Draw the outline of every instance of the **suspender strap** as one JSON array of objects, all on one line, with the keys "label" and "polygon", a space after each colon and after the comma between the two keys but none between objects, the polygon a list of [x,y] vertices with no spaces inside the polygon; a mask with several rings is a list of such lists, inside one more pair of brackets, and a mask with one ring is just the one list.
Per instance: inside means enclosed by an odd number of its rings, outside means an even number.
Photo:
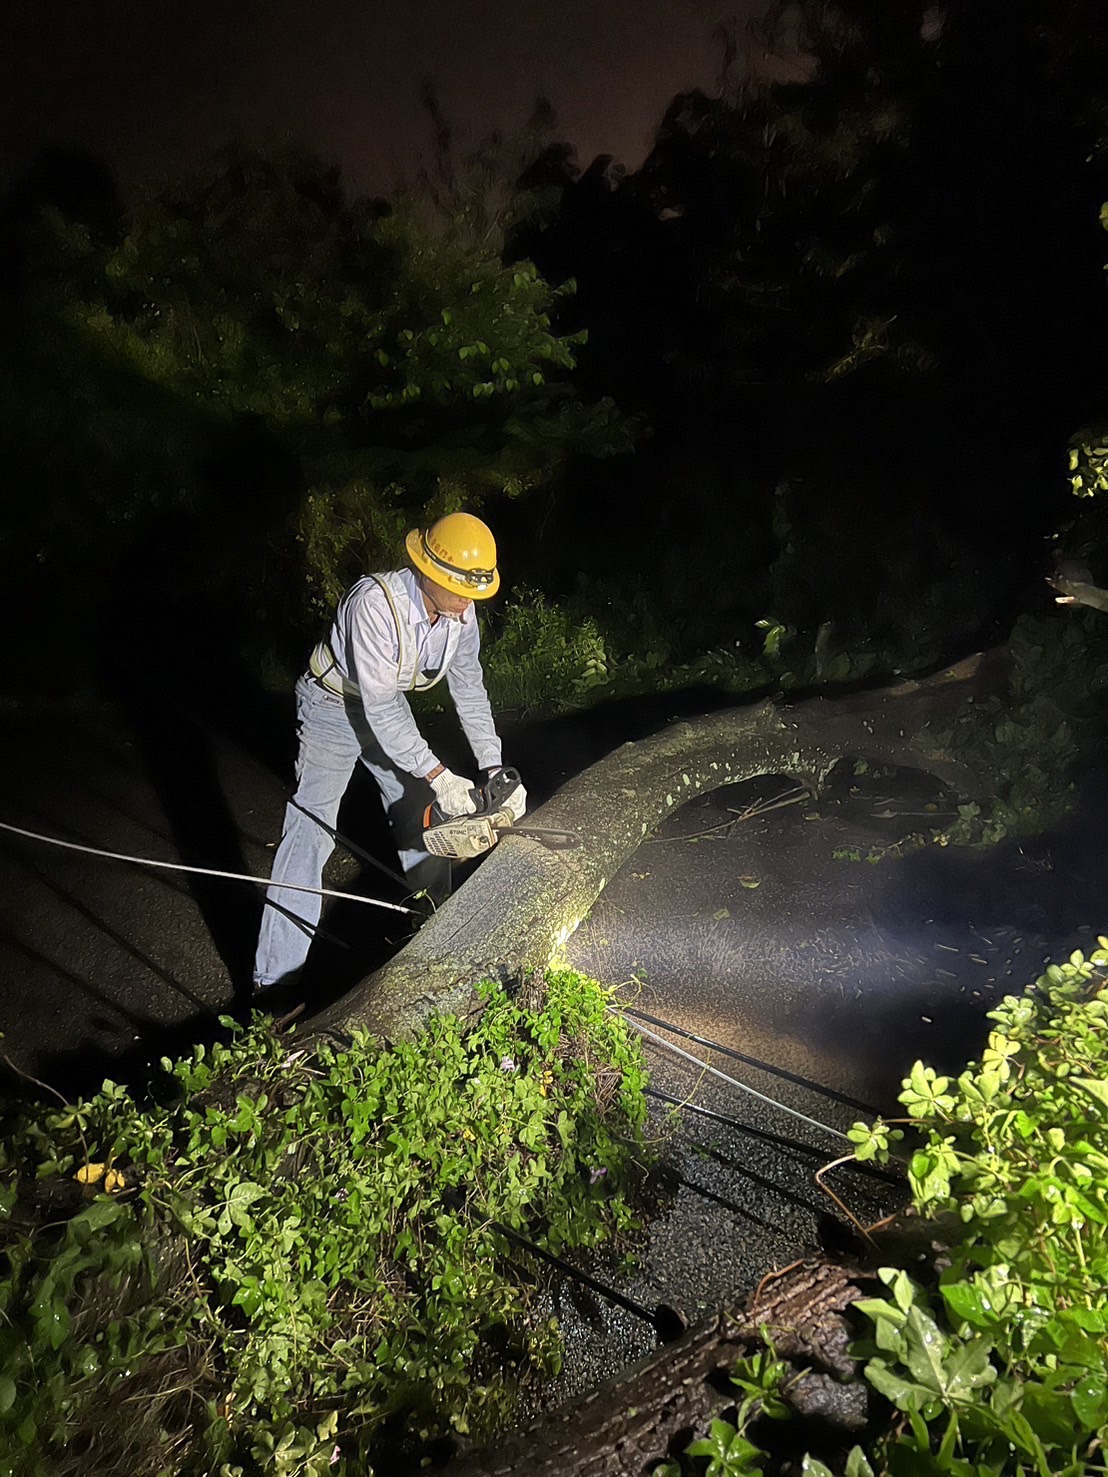
[{"label": "suspender strap", "polygon": [[[432,677],[425,679],[419,669],[419,651],[411,645],[411,626],[401,616],[396,595],[390,585],[389,577],[371,573],[369,577],[379,586],[389,606],[397,633],[397,661],[396,682],[399,690],[426,690],[437,684],[446,673],[454,654],[460,633],[451,622],[441,665]],[[316,644],[309,661],[309,670],[314,679],[324,688],[335,695],[358,698],[359,690],[352,678],[341,675],[331,643],[325,639]]]},{"label": "suspender strap", "polygon": [[392,614],[397,633],[398,652],[397,671],[397,685],[402,687],[402,678],[404,667],[405,654],[404,645],[404,630],[394,597],[386,581],[376,574],[370,574],[372,578],[384,593]]},{"label": "suspender strap", "polygon": [[[381,587],[389,604],[397,628],[398,650],[397,682],[400,689],[425,691],[436,685],[446,673],[450,665],[460,633],[455,628],[455,623],[450,624],[442,661],[439,668],[431,678],[424,678],[419,669],[418,650],[410,653],[405,648],[405,632],[410,630],[406,622],[402,621],[393,591],[390,587],[389,577],[371,573],[371,577]],[[411,665],[411,674],[405,682],[406,667],[410,659]]]}]

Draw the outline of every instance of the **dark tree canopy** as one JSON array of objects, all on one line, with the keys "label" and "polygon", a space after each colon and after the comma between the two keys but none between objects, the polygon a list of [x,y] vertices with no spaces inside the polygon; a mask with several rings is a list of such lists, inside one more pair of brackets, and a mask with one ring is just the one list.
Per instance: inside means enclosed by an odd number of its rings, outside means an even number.
[{"label": "dark tree canopy", "polygon": [[459,160],[447,118],[428,92],[436,149],[421,203],[349,200],[334,169],[301,154],[230,153],[194,178],[127,202],[98,162],[54,152],[11,185],[2,209],[4,435],[12,487],[4,528],[10,609],[25,612],[49,580],[111,628],[110,589],[195,603],[194,572],[205,570],[199,607],[254,654],[276,638],[290,656],[347,579],[371,563],[391,560],[410,520],[463,502],[495,516],[514,581],[571,603],[571,620],[599,622],[610,649],[647,649],[663,664],[712,648],[757,650],[756,622],[890,647],[925,660],[994,639],[1040,578],[1041,538],[1065,516],[1064,443],[1103,404],[1106,332],[1099,209],[1104,198],[1105,24],[1094,0],[924,5],[917,0],[796,0],[769,13],[758,44],[793,52],[792,81],[761,89],[727,80],[743,39],[725,29],[720,91],[673,98],[642,168],[630,173],[603,155],[582,169],[544,102],[518,138],[496,138]]},{"label": "dark tree canopy", "polygon": [[[946,591],[948,640],[1020,599],[1044,529],[1055,523],[1063,491],[1058,452],[1079,407],[1103,380],[1105,310],[1098,208],[1107,188],[1098,148],[1104,97],[1105,25],[1095,6],[1078,0],[1049,9],[1039,5],[795,4],[777,11],[812,59],[809,80],[735,97],[690,93],[673,99],[643,169],[623,177],[602,162],[578,171],[564,151],[549,150],[521,180],[522,206],[508,248],[578,290],[563,308],[567,327],[589,327],[579,372],[590,393],[610,393],[626,412],[645,414],[653,433],[624,481],[610,473],[583,488],[582,500],[609,540],[629,533],[664,593],[691,560],[732,586],[704,624],[758,610],[810,627],[830,618],[864,630],[882,596],[881,572],[920,596],[955,570],[984,597],[979,603]],[[925,527],[932,558],[918,548]]]}]

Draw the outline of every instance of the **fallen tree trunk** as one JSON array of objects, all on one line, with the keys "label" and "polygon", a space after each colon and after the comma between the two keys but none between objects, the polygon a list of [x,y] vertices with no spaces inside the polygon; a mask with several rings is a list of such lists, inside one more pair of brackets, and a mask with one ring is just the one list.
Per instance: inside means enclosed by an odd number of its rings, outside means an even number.
[{"label": "fallen tree trunk", "polygon": [[847,1351],[849,1332],[841,1313],[859,1296],[852,1270],[829,1262],[801,1262],[767,1279],[742,1311],[724,1311],[694,1326],[684,1335],[590,1393],[542,1417],[521,1432],[505,1437],[494,1451],[471,1455],[447,1467],[452,1477],[622,1477],[645,1472],[667,1457],[671,1443],[699,1434],[737,1399],[726,1378],[738,1358],[764,1347],[767,1335],[777,1357],[793,1362],[799,1376],[790,1384],[790,1399],[798,1413],[816,1414],[847,1430],[862,1423],[865,1392],[850,1383],[856,1371]]},{"label": "fallen tree trunk", "polygon": [[358,984],[314,1024],[321,1031],[362,1027],[391,1038],[413,1035],[435,1013],[470,1015],[480,1006],[473,988],[484,979],[516,980],[546,966],[636,848],[671,812],[696,795],[766,774],[787,776],[817,791],[835,764],[845,756],[929,772],[967,799],[992,795],[992,776],[971,771],[942,748],[933,735],[992,685],[1003,660],[998,654],[977,655],[929,678],[837,699],[811,698],[790,706],[769,701],[678,723],[643,741],[625,744],[570,781],[527,820],[533,825],[574,831],[583,839],[580,848],[556,852],[525,836],[507,836],[459,890],[395,957]]}]

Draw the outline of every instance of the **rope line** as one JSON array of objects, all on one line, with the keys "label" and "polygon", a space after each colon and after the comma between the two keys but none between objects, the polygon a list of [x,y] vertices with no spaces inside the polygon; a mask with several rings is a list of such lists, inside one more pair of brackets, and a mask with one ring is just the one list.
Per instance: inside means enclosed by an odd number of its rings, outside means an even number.
[{"label": "rope line", "polygon": [[826,1151],[810,1144],[787,1138],[780,1134],[758,1129],[733,1116],[704,1107],[692,1099],[679,1097],[647,1084],[642,1090],[646,1096],[676,1108],[727,1126],[759,1140],[781,1148],[804,1154],[821,1161],[826,1160]]},{"label": "rope line", "polygon": [[721,1071],[636,1021],[629,1018],[629,1023],[643,1036],[688,1061],[731,1086],[753,1097],[770,1106],[788,1114],[845,1142],[851,1142],[846,1134],[754,1089]]},{"label": "rope line", "polygon": [[188,873],[248,882],[265,887],[275,887],[374,906],[419,917],[417,910],[398,904],[327,888],[281,882],[249,875],[129,855],[72,842],[17,827],[0,821],[0,829],[27,838],[67,849],[129,863]]}]

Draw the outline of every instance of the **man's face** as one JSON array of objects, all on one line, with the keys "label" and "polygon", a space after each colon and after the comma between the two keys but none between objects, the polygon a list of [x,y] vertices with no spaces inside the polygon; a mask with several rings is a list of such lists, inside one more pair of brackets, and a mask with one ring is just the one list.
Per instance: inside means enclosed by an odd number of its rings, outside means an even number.
[{"label": "man's face", "polygon": [[460,620],[466,609],[473,603],[471,598],[453,592],[435,583],[426,576],[420,575],[420,585],[429,614],[436,614],[452,620]]}]

